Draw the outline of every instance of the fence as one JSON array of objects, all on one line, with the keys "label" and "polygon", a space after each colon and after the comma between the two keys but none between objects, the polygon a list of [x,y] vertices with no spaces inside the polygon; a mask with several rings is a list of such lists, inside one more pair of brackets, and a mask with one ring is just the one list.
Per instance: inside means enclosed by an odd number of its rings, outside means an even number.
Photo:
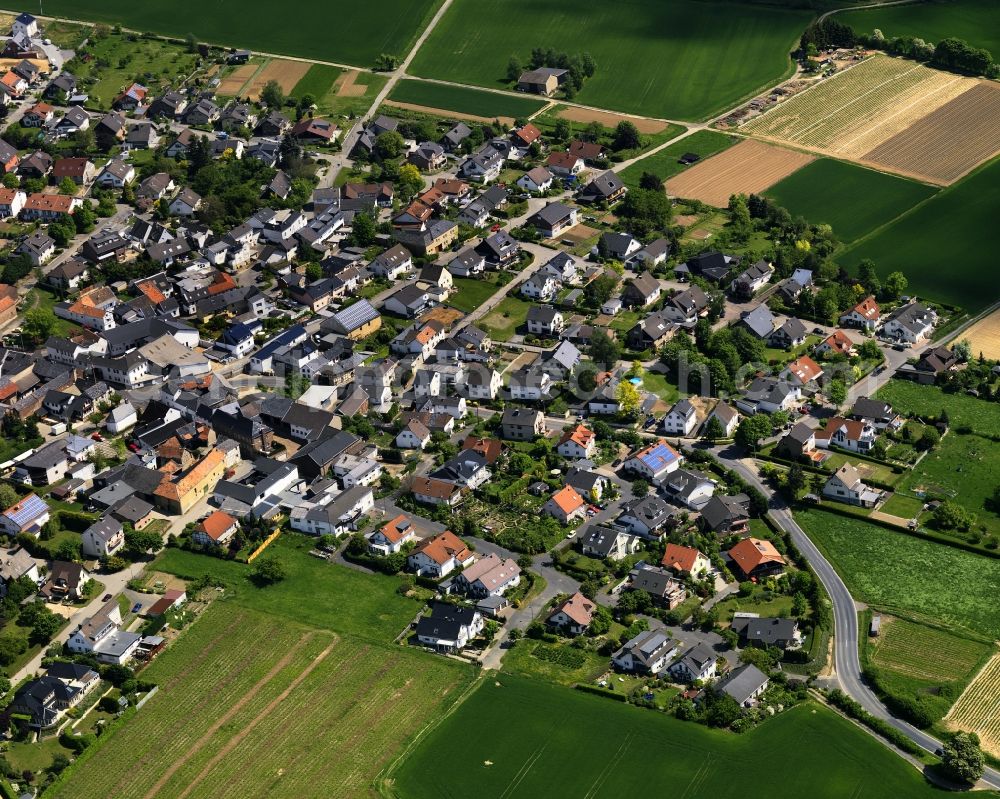
[{"label": "fence", "polygon": [[249,555],[247,559],[247,564],[251,563],[281,534],[282,530],[279,528],[269,535],[254,552]]}]

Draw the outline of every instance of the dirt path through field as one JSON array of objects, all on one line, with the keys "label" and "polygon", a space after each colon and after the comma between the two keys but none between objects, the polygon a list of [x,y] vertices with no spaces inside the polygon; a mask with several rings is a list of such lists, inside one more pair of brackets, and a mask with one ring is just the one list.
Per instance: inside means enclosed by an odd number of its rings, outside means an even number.
[{"label": "dirt path through field", "polygon": [[509,126],[513,126],[515,122],[514,118],[510,117],[486,117],[468,114],[414,104],[390,100],[386,100],[385,105],[448,118],[487,123],[492,122],[496,119]]},{"label": "dirt path through field", "polygon": [[[250,734],[257,725],[261,722],[291,694],[333,650],[337,643],[335,639],[311,661],[308,665],[289,685],[284,691],[276,697],[238,733],[225,744],[210,760],[186,788],[179,794],[178,799],[185,799],[191,792],[212,770],[223,759]],[[301,644],[310,636],[306,636],[299,640]]]},{"label": "dirt path through field", "polygon": [[188,750],[182,757],[178,758],[146,793],[143,799],[152,799],[156,797],[176,772],[197,752],[205,746],[215,733],[246,706],[258,691],[263,688],[286,667],[290,664],[296,654],[316,633],[308,632],[302,636],[294,646],[237,702],[224,714],[212,724],[209,728]]}]

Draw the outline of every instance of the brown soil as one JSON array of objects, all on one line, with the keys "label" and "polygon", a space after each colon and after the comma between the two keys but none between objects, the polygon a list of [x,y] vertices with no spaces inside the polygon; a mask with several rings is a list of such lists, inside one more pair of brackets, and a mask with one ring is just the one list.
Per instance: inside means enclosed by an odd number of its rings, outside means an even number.
[{"label": "brown soil", "polygon": [[568,107],[560,110],[558,116],[567,120],[584,123],[597,122],[608,128],[615,128],[622,120],[628,120],[634,124],[641,134],[656,134],[666,129],[668,123],[658,120],[648,119],[576,107]]},{"label": "brown soil", "polygon": [[284,93],[289,94],[310,68],[310,64],[306,62],[277,59],[272,59],[252,80],[245,93],[249,99],[257,101],[263,88],[268,82],[273,80],[277,82]]},{"label": "brown soil", "polygon": [[972,346],[972,353],[976,358],[981,352],[986,359],[993,360],[1000,359],[1000,309],[985,317],[970,327],[962,334],[962,338],[969,340]]},{"label": "brown soil", "polygon": [[488,123],[498,119],[506,125],[513,126],[515,122],[514,118],[510,117],[486,117],[461,113],[449,110],[435,108],[416,104],[387,100],[386,105],[427,114],[453,119]]},{"label": "brown soil", "polygon": [[338,77],[333,86],[336,96],[345,97],[359,97],[364,95],[367,88],[367,86],[355,83],[359,73],[357,70],[350,70],[344,72]]},{"label": "brown soil", "polygon": [[259,68],[259,64],[242,64],[224,77],[223,77],[218,88],[217,93],[224,96],[240,96],[244,85],[252,78]]}]

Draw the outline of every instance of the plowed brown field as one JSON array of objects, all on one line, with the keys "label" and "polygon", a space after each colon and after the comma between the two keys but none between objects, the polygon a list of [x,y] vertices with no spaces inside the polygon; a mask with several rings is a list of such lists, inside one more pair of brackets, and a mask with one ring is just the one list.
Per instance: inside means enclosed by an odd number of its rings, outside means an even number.
[{"label": "plowed brown field", "polygon": [[255,76],[245,91],[246,96],[255,101],[259,99],[259,95],[265,84],[272,80],[277,81],[283,92],[289,93],[308,71],[311,65],[306,62],[281,59],[273,59]]},{"label": "plowed brown field", "polygon": [[726,207],[732,194],[758,194],[814,160],[815,156],[774,146],[753,140],[747,140],[694,166],[665,183],[668,195],[689,199],[696,199],[717,207]]}]

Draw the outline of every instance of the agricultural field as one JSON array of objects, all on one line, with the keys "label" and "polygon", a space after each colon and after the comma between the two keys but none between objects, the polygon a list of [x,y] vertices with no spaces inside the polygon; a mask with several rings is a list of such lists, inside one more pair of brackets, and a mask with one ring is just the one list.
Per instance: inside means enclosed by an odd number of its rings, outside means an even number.
[{"label": "agricultural field", "polygon": [[417,54],[410,70],[413,74],[496,88],[507,87],[506,70],[512,54],[527,62],[533,47],[543,47],[571,53],[589,51],[598,67],[574,99],[579,103],[647,116],[680,120],[702,119],[728,109],[766,85],[776,82],[792,70],[788,55],[812,15],[807,11],[737,3],[704,3],[697,0],[631,0],[624,5],[588,0],[570,5],[543,5],[527,0],[456,0]]},{"label": "agricultural field", "polygon": [[631,188],[638,187],[642,172],[649,172],[665,180],[690,168],[689,166],[680,163],[678,159],[686,153],[694,153],[705,159],[735,144],[737,140],[730,136],[710,130],[699,130],[681,140],[647,156],[623,170],[619,175],[624,183]]},{"label": "agricultural field", "polygon": [[941,629],[895,617],[882,616],[881,632],[877,638],[865,637],[864,644],[867,663],[877,669],[880,688],[899,698],[912,697],[931,713],[936,720],[945,716],[953,702],[984,663],[989,659],[995,648],[986,641],[956,636]]},{"label": "agricultural field", "polygon": [[298,15],[284,24],[276,24],[275,6],[264,0],[247,0],[236,9],[221,3],[207,5],[200,0],[177,0],[171,3],[135,3],[130,0],[52,0],[45,7],[46,14],[114,25],[180,38],[192,34],[202,40],[214,44],[369,67],[380,53],[392,54],[402,58],[412,46],[418,34],[428,23],[438,2],[434,0],[386,0],[377,4],[354,3],[347,0],[312,1],[294,6]]},{"label": "agricultural field", "polygon": [[976,732],[980,738],[982,748],[995,757],[1000,757],[1000,654],[996,654],[967,687],[944,720],[945,726],[951,729],[958,729]]},{"label": "agricultural field", "polygon": [[613,129],[622,121],[632,122],[641,134],[659,134],[668,128],[668,123],[661,120],[623,115],[574,106],[563,106],[558,109],[556,116],[569,121],[586,125],[597,122],[606,128]]},{"label": "agricultural field", "polygon": [[795,518],[834,565],[855,598],[880,610],[929,620],[991,638],[1000,637],[1000,619],[996,612],[996,588],[1000,581],[1000,561],[887,529],[860,519],[853,519],[815,509],[796,511]]},{"label": "agricultural field", "polygon": [[1000,89],[986,82],[935,70],[907,60],[877,55],[793,97],[746,124],[742,130],[765,139],[794,144],[821,153],[854,160],[939,185],[948,185],[1000,151]]},{"label": "agricultural field", "polygon": [[947,37],[957,37],[965,40],[973,46],[986,48],[996,57],[1000,57],[1000,8],[994,0],[938,0],[904,6],[892,6],[853,10],[837,14],[835,19],[849,25],[859,32],[869,33],[878,27],[887,38],[902,36],[911,36],[935,43]]},{"label": "agricultural field", "polygon": [[310,94],[315,100],[319,114],[341,115],[355,117],[366,113],[387,81],[386,77],[377,73],[363,72],[356,70],[348,70],[321,64],[313,64],[290,93],[298,99]]},{"label": "agricultural field", "polygon": [[[395,590],[399,583],[393,578],[369,574],[320,560],[307,555],[315,542],[306,536],[295,533],[285,533],[268,548],[268,554],[278,557],[286,568],[287,576],[281,583],[261,589],[249,580],[249,568],[244,564],[173,548],[165,550],[152,568],[187,579],[194,579],[208,575],[226,584],[228,601],[282,618],[317,627],[382,642],[391,641],[409,622],[421,607],[418,601],[399,595]],[[306,594],[309,602],[302,601]]]},{"label": "agricultural field", "polygon": [[459,87],[414,80],[401,80],[394,88],[389,97],[390,102],[442,116],[461,114],[474,120],[489,121],[500,118],[510,121],[516,118],[526,117],[542,108],[545,103],[525,96],[500,94],[471,88]]},{"label": "agricultural field", "polygon": [[730,196],[734,194],[759,194],[813,161],[814,157],[808,154],[782,148],[752,140],[745,141],[693,166],[681,174],[666,181],[666,192],[673,197],[698,200],[707,204],[722,208],[727,206]]},{"label": "agricultural field", "polygon": [[813,223],[830,225],[841,241],[848,244],[870,233],[934,194],[935,190],[927,185],[829,158],[820,158],[774,185],[765,192],[766,196],[789,211],[794,216],[801,216]]},{"label": "agricultural field", "polygon": [[[840,253],[837,260],[851,270],[863,259],[873,259],[882,277],[894,271],[903,270],[908,280],[910,293],[959,306],[974,314],[997,301],[995,273],[992,269],[996,250],[996,210],[1000,205],[1000,158],[952,186],[941,191],[928,201]],[[941,254],[947,255],[944,266]]]},{"label": "agricultural field", "polygon": [[[831,711],[811,703],[790,710],[744,735],[734,735],[562,687],[502,674],[496,679],[485,679],[469,699],[428,734],[387,781],[400,799],[457,799],[468,796],[470,783],[482,799],[533,797],[617,797],[642,793],[654,784],[661,795],[731,799],[747,795],[747,785],[768,784],[768,794],[776,798],[809,796],[813,799],[850,796],[859,799],[890,796],[906,799],[938,795],[915,770],[887,750],[881,743]],[[496,718],[513,719],[514,723],[498,725],[487,735],[470,735],[468,731]],[[444,750],[466,766],[461,769],[434,768]],[[781,779],[774,779],[774,757],[780,752],[796,752],[782,762]],[[595,735],[610,739],[604,744],[595,743]]]},{"label": "agricultural field", "polygon": [[290,94],[312,66],[305,62],[285,59],[270,59],[243,89],[242,96],[246,97],[255,102],[259,100],[260,93],[265,85],[272,80],[276,82],[285,94]]},{"label": "agricultural field", "polygon": [[84,50],[93,57],[84,63],[80,57],[67,62],[67,69],[77,76],[90,98],[90,107],[107,110],[116,96],[128,85],[138,80],[155,94],[167,87],[176,85],[179,78],[186,78],[194,70],[197,58],[182,46],[154,39],[146,39],[124,34],[110,34],[100,39],[91,41]]},{"label": "agricultural field", "polygon": [[935,386],[923,386],[905,380],[891,380],[876,393],[877,398],[890,403],[899,414],[926,417],[936,417],[944,410],[948,415],[950,424],[954,427],[970,426],[979,436],[1000,437],[1000,408],[997,404],[963,394],[947,393]]},{"label": "agricultural field", "polygon": [[414,651],[372,644],[257,613],[221,598],[144,672],[144,677],[159,684],[160,690],[148,703],[95,745],[96,750],[51,793],[52,797],[143,799],[155,796],[265,797],[278,795],[304,797],[365,796],[373,778],[432,717],[458,699],[473,675],[467,666]]},{"label": "agricultural field", "polygon": [[1000,310],[996,310],[977,322],[963,332],[961,338],[968,339],[972,347],[972,352],[975,357],[982,356],[990,360],[1000,360]]}]

